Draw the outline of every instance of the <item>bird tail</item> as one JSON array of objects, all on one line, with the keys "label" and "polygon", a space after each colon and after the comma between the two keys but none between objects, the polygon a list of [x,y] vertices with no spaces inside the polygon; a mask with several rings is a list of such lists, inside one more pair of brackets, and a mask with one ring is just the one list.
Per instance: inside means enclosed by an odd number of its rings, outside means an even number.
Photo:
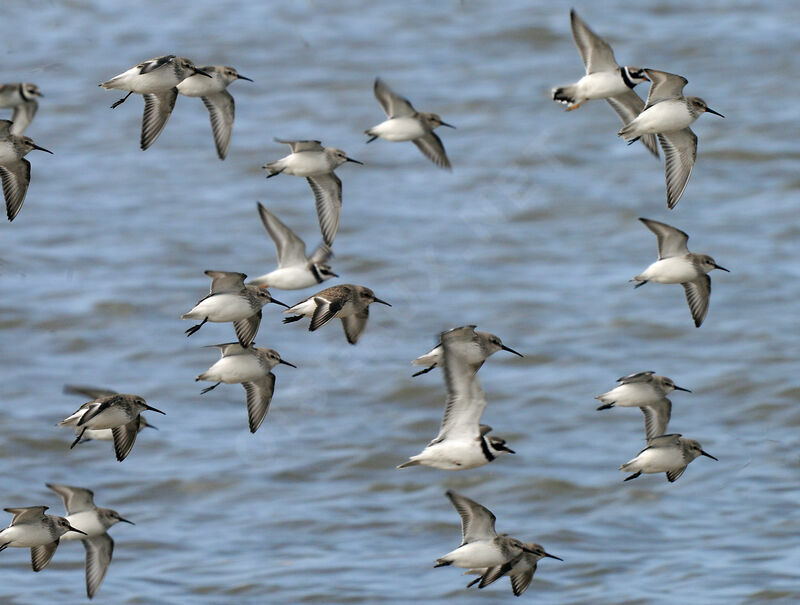
[{"label": "bird tail", "polygon": [[632,122],[622,127],[618,132],[618,136],[623,137],[629,144],[634,142],[640,138],[635,135],[635,127]]},{"label": "bird tail", "polygon": [[576,91],[575,86],[571,85],[569,86],[560,87],[552,89],[552,96],[553,100],[569,105],[573,105],[577,102],[576,95]]}]

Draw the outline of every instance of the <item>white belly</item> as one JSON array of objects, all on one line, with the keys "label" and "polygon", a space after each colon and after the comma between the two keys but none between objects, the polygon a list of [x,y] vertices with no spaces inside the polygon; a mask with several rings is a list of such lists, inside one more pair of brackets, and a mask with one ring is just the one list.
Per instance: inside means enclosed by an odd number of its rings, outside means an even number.
[{"label": "white belly", "polygon": [[205,373],[201,375],[201,380],[215,382],[234,383],[251,382],[263,379],[266,374],[264,369],[255,356],[248,354],[242,354],[222,358],[209,368]]},{"label": "white belly", "polygon": [[652,264],[638,277],[642,279],[659,283],[684,283],[695,280],[699,275],[697,268],[685,257],[674,257],[660,260]]},{"label": "white belly", "polygon": [[669,100],[658,103],[641,113],[633,122],[635,129],[634,137],[646,134],[653,134],[678,131],[690,126],[695,120],[689,112],[683,100]]},{"label": "white belly", "polygon": [[667,448],[651,448],[644,451],[626,465],[625,471],[649,473],[656,473],[665,472],[683,467],[685,464],[681,449],[676,447],[671,447]]},{"label": "white belly", "polygon": [[284,158],[285,162],[284,173],[301,177],[315,176],[330,173],[332,169],[326,155],[322,152],[309,152],[294,153]]},{"label": "white belly", "polygon": [[446,561],[450,561],[454,565],[461,568],[490,567],[504,564],[506,560],[499,549],[495,545],[493,540],[482,540],[463,545],[440,558]]},{"label": "white belly", "polygon": [[146,74],[139,74],[139,68],[132,68],[103,84],[103,88],[125,90],[140,94],[163,92],[175,87],[180,81],[175,75],[174,71],[170,65],[168,65]]},{"label": "white belly", "polygon": [[84,423],[78,425],[79,428],[102,429],[109,429],[127,424],[133,419],[122,409],[116,406],[113,406],[101,412],[97,415],[91,418]]},{"label": "white belly", "polygon": [[408,141],[416,139],[428,133],[422,126],[418,119],[410,117],[401,117],[387,120],[377,125],[370,129],[370,133],[386,140],[391,141]]},{"label": "white belly", "polygon": [[576,97],[579,99],[601,99],[622,94],[631,89],[623,81],[619,72],[597,72],[583,77],[576,84]]},{"label": "white belly", "polygon": [[442,470],[465,470],[480,467],[490,462],[483,453],[480,443],[473,438],[460,440],[446,440],[428,447],[413,459],[424,465]]},{"label": "white belly", "polygon": [[[101,535],[106,532],[106,528],[99,522],[99,518],[97,512],[93,510],[89,510],[76,513],[68,516],[67,519],[72,527],[85,532],[89,537],[93,537]],[[70,531],[62,536],[61,540],[81,540],[87,537],[75,532]]]},{"label": "white belly", "polygon": [[658,392],[648,383],[632,383],[618,386],[614,389],[596,398],[605,403],[612,403],[619,407],[637,407],[654,403],[662,400],[663,396]]},{"label": "white belly", "polygon": [[29,547],[38,546],[51,543],[54,539],[45,525],[25,525],[9,527],[0,532],[0,545],[9,542],[8,546],[15,547]]},{"label": "white belly", "polygon": [[216,76],[211,78],[198,74],[193,74],[185,79],[177,85],[179,93],[191,97],[201,97],[216,93],[222,92],[226,87],[223,82],[219,81]]},{"label": "white belly", "polygon": [[247,283],[284,290],[292,290],[310,287],[318,283],[312,272],[305,265],[301,266],[282,268],[256,278]]},{"label": "white belly", "polygon": [[203,319],[208,318],[208,321],[215,322],[224,322],[237,321],[252,316],[255,312],[248,301],[237,294],[218,294],[203,300],[199,303],[190,311],[182,317],[186,318]]}]

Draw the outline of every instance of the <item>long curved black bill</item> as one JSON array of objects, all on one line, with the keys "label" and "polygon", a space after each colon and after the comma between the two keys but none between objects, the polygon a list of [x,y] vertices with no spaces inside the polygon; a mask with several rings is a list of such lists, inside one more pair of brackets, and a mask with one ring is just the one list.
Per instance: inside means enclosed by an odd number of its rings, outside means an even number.
[{"label": "long curved black bill", "polygon": [[290,308],[290,306],[284,303],[273,298],[272,297],[270,302],[277,304],[286,308]]},{"label": "long curved black bill", "polygon": [[153,411],[159,413],[163,415],[166,415],[166,413],[156,408],[155,408],[148,405],[145,406],[146,410]]},{"label": "long curved black bill", "polygon": [[357,163],[355,164],[363,165],[363,162],[348,157],[346,160],[348,162]]},{"label": "long curved black bill", "polygon": [[552,555],[548,553],[545,553],[544,556],[546,557],[553,558],[560,561],[563,561],[563,559],[559,557]]},{"label": "long curved black bill", "polygon": [[69,525],[69,530],[83,535],[89,535],[85,532],[80,530],[73,527],[74,526]]},{"label": "long curved black bill", "polygon": [[440,120],[440,125],[454,129],[456,129],[456,127],[455,126],[448,123],[444,122]]},{"label": "long curved black bill", "polygon": [[708,457],[716,461],[718,461],[719,460],[715,457],[702,450],[701,451],[701,455]]},{"label": "long curved black bill", "polygon": [[725,116],[718,112],[708,107],[706,107],[706,112],[711,113],[720,117],[725,118]]},{"label": "long curved black bill", "polygon": [[248,81],[253,82],[253,80],[247,77],[241,75],[237,75],[237,79],[240,79]]},{"label": "long curved black bill", "polygon": [[202,75],[207,77],[212,78],[212,76],[206,72],[196,68],[194,70],[195,75],[196,74]]},{"label": "long curved black bill", "polygon": [[297,366],[293,364],[282,359],[278,362],[278,363],[290,366],[290,367],[297,368]]},{"label": "long curved black bill", "polygon": [[714,267],[717,269],[722,270],[726,272],[730,272],[729,270],[723,267],[716,264],[714,264]]},{"label": "long curved black bill", "polygon": [[692,391],[688,389],[675,385],[673,386],[674,390],[682,391],[691,393]]},{"label": "long curved black bill", "polygon": [[53,152],[45,148],[39,146],[35,144],[33,144],[33,149],[43,151],[48,153],[53,154]]},{"label": "long curved black bill", "polygon": [[374,300],[374,302],[380,303],[390,307],[392,306],[391,304],[376,297]]},{"label": "long curved black bill", "polygon": [[118,520],[120,522],[124,522],[133,525],[135,525],[135,523],[131,521],[121,517],[119,517]]}]

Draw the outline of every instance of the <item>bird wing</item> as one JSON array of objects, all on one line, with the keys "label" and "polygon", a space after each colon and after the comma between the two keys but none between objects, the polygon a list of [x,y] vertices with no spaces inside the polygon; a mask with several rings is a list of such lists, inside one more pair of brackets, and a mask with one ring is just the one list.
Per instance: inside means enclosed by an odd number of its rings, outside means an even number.
[{"label": "bird wing", "polygon": [[365,307],[361,310],[354,314],[341,318],[346,337],[349,343],[355,345],[358,341],[365,329],[369,315],[369,307]]},{"label": "bird wing", "polygon": [[207,346],[220,349],[221,357],[225,357],[249,353],[249,349],[244,348],[239,342],[234,342],[232,343],[225,343],[214,345],[209,345]]},{"label": "bird wing", "polygon": [[24,131],[32,121],[38,109],[38,102],[34,99],[32,99],[16,106],[12,115],[12,119],[13,125],[10,130],[11,134],[22,135]]},{"label": "bird wing", "polygon": [[669,447],[680,446],[681,442],[680,441],[681,434],[667,434],[648,439],[647,444],[648,447]]},{"label": "bird wing", "polygon": [[380,78],[376,78],[374,84],[374,94],[389,119],[415,115],[416,111],[407,99],[393,92]]},{"label": "bird wing", "polygon": [[31,547],[31,560],[33,571],[37,572],[43,569],[50,561],[59,543],[59,539],[54,540],[56,541],[47,544]]},{"label": "bird wing", "polygon": [[64,504],[67,514],[70,515],[85,511],[93,510],[96,508],[93,499],[93,491],[78,487],[46,483],[46,486],[60,496]]},{"label": "bird wing", "polygon": [[112,559],[114,544],[113,540],[108,533],[104,533],[98,536],[95,536],[82,540],[86,551],[85,562],[86,583],[87,595],[90,599],[94,596],[102,583]]},{"label": "bird wing", "polygon": [[308,261],[313,264],[327,264],[330,259],[333,255],[333,252],[331,248],[323,242],[316,248],[308,258]]},{"label": "bird wing", "polygon": [[221,92],[210,94],[201,98],[209,114],[213,136],[219,158],[224,160],[228,150],[232,133],[235,111],[235,104],[233,96],[224,89]]},{"label": "bird wing", "polygon": [[454,433],[464,436],[480,437],[480,419],[487,405],[486,397],[477,377],[475,368],[466,362],[459,351],[459,346],[471,341],[474,333],[470,326],[442,333],[443,369],[447,396],[445,408],[438,439]]},{"label": "bird wing", "polygon": [[263,421],[268,411],[274,391],[275,381],[275,375],[270,372],[263,380],[242,383],[246,393],[246,397],[249,426],[251,433],[255,433]]},{"label": "bird wing", "polygon": [[325,151],[320,141],[314,140],[302,140],[294,141],[275,138],[274,140],[279,143],[289,145],[293,153],[297,153],[307,151]]},{"label": "bird wing", "polygon": [[658,221],[644,218],[638,219],[657,236],[658,255],[659,260],[675,257],[684,256],[689,253],[687,245],[689,236],[684,232],[674,227]]},{"label": "bird wing", "polygon": [[117,460],[121,462],[125,459],[133,447],[139,428],[139,421],[138,416],[134,420],[124,425],[111,428],[114,443],[114,447]]},{"label": "bird wing", "polygon": [[457,493],[452,491],[447,491],[446,494],[460,516],[462,524],[462,545],[474,541],[488,539],[492,539],[496,537],[495,524],[496,518],[491,511],[476,502]]},{"label": "bird wing", "polygon": [[[509,575],[513,593],[516,596],[520,596],[527,589],[531,582],[537,567],[537,563],[534,559],[533,562],[526,566],[523,571],[512,571]],[[525,560],[529,560],[534,558],[527,555],[523,555]]]},{"label": "bird wing", "polygon": [[208,270],[204,273],[212,279],[210,293],[233,292],[237,292],[245,287],[243,281],[247,278],[246,274],[236,272],[218,271]]},{"label": "bird wing", "polygon": [[339,221],[342,207],[342,184],[340,179],[332,172],[326,174],[316,175],[312,177],[306,177],[314,195],[319,222],[324,243],[331,246],[338,230]]},{"label": "bird wing", "polygon": [[306,252],[306,247],[304,241],[265,207],[260,203],[258,203],[258,211],[263,225],[270,237],[273,240],[276,250],[279,268],[290,266],[304,265],[307,261]]},{"label": "bird wing", "polygon": [[142,150],[149,148],[158,137],[164,128],[169,118],[177,100],[178,92],[177,88],[173,87],[172,89],[162,92],[156,93],[147,93],[143,94],[145,105],[143,117],[140,145]]},{"label": "bird wing", "polygon": [[703,274],[695,280],[688,282],[682,284],[684,288],[687,301],[696,327],[700,327],[706,317],[709,305],[711,289],[711,279],[707,274]]},{"label": "bird wing", "polygon": [[683,474],[686,469],[688,465],[686,465],[680,468],[666,472],[666,476],[669,482],[674,482]]},{"label": "bird wing", "polygon": [[640,407],[644,417],[646,439],[650,440],[665,434],[671,415],[671,400],[664,398],[654,405],[644,406]]},{"label": "bird wing", "polygon": [[260,308],[256,313],[244,319],[235,321],[233,322],[233,326],[240,343],[242,347],[249,347],[253,342],[258,331],[262,317],[262,312]]},{"label": "bird wing", "polygon": [[680,98],[684,87],[689,81],[683,77],[678,75],[651,69],[644,69],[645,73],[652,82],[645,107],[646,109],[661,101],[672,99]]},{"label": "bird wing", "polygon": [[314,331],[329,321],[342,309],[344,302],[342,299],[338,298],[332,302],[320,296],[315,296],[314,300],[316,307],[309,327],[309,331]]},{"label": "bird wing", "polygon": [[[626,125],[632,122],[644,109],[644,102],[633,90],[629,90],[622,94],[611,97],[607,97],[606,100],[622,121]],[[641,135],[640,139],[645,146],[655,157],[659,157],[658,146],[655,135],[651,134]]]},{"label": "bird wing", "polygon": [[3,193],[5,198],[8,220],[12,222],[21,209],[30,183],[30,162],[24,158],[17,161],[2,165],[0,165],[0,178],[2,182]]},{"label": "bird wing", "polygon": [[10,525],[15,525],[18,523],[32,523],[40,521],[44,516],[45,512],[50,507],[44,506],[34,506],[32,507],[3,508],[3,510],[14,515]]},{"label": "bird wing", "polygon": [[615,59],[613,51],[608,43],[590,29],[578,15],[574,8],[570,13],[573,37],[580,53],[588,74],[604,71],[614,71],[619,67]]},{"label": "bird wing", "polygon": [[82,385],[65,385],[63,391],[65,393],[85,396],[96,400],[111,395],[117,394],[117,392],[109,389],[100,388]]},{"label": "bird wing", "polygon": [[616,380],[622,384],[626,384],[642,382],[650,382],[652,379],[652,375],[656,372],[652,371],[646,371],[627,375]]},{"label": "bird wing", "polygon": [[682,130],[666,133],[659,133],[657,136],[665,155],[666,167],[665,177],[666,181],[667,201],[668,208],[672,209],[680,199],[687,185],[695,163],[697,150],[697,137],[689,127]]},{"label": "bird wing", "polygon": [[424,135],[415,139],[412,141],[426,157],[439,167],[447,169],[451,169],[451,165],[447,156],[443,145],[440,139],[434,132],[430,131]]},{"label": "bird wing", "polygon": [[176,55],[167,55],[147,60],[135,66],[139,69],[139,74],[147,74],[171,62],[175,59]]}]

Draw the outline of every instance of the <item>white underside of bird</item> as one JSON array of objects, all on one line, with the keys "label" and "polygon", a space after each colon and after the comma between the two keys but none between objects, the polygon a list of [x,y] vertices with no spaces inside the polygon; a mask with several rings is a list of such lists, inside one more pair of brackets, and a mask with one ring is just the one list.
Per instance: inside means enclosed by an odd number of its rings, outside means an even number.
[{"label": "white underside of bird", "polygon": [[659,260],[653,263],[642,273],[634,279],[641,280],[652,281],[659,283],[684,283],[692,281],[698,278],[702,273],[687,257],[677,256]]},{"label": "white underside of bird", "polygon": [[266,372],[264,368],[257,358],[253,355],[230,355],[220,359],[205,372],[198,377],[199,380],[218,382],[230,384],[259,381],[264,379]]},{"label": "white underside of bird", "polygon": [[251,316],[258,311],[253,309],[248,300],[238,294],[230,293],[220,293],[209,297],[201,301],[192,309],[181,317],[184,319],[207,319],[212,322],[226,322],[237,321]]}]

